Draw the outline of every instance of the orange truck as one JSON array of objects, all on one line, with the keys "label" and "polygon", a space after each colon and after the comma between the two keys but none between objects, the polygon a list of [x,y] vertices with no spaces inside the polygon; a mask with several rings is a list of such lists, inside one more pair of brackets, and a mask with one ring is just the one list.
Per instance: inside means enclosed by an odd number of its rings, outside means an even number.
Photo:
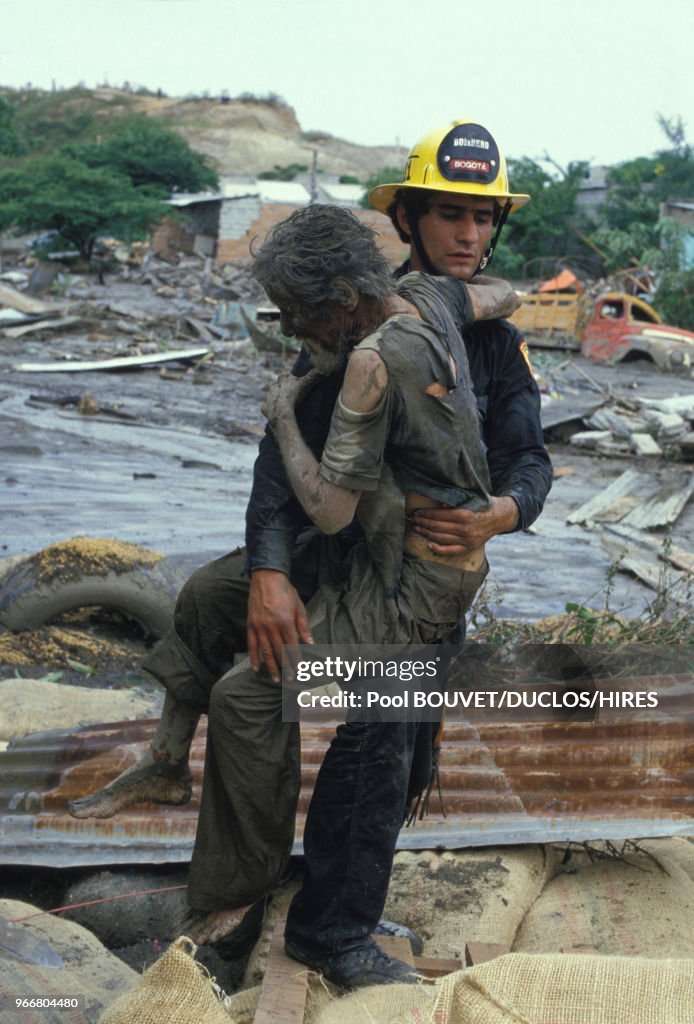
[{"label": "orange truck", "polygon": [[544,291],[536,293],[518,293],[522,304],[510,319],[524,334],[530,346],[578,351],[589,360],[617,363],[639,359],[649,360],[663,370],[680,373],[691,373],[694,362],[694,332],[663,324],[660,317],[651,306],[639,298],[620,292],[607,292],[593,302],[583,294]]}]

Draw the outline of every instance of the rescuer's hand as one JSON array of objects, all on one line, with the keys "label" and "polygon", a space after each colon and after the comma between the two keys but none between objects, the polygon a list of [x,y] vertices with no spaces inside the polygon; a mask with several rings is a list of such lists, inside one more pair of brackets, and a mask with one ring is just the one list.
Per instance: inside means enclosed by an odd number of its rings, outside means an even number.
[{"label": "rescuer's hand", "polygon": [[490,510],[482,511],[472,511],[467,509],[437,508],[424,508],[411,513],[415,531],[429,541],[429,547],[432,552],[439,555],[459,555],[484,544],[495,535],[513,531],[518,523],[519,510],[514,499],[508,496],[492,497]]},{"label": "rescuer's hand", "polygon": [[485,274],[472,278],[467,284],[468,291],[472,305],[475,320],[498,319],[511,316],[519,307],[521,303],[517,293],[509,283],[499,278],[492,277]]},{"label": "rescuer's hand", "polygon": [[248,607],[247,628],[248,650],[253,668],[257,672],[263,661],[274,683],[281,682],[282,644],[313,643],[304,605],[296,590],[284,573],[274,570],[260,569],[251,572]]}]

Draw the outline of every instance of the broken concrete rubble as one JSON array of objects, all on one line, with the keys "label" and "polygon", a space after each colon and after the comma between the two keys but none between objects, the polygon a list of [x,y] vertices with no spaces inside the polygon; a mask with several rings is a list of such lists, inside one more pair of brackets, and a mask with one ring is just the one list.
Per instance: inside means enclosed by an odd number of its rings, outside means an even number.
[{"label": "broken concrete rubble", "polygon": [[[631,457],[665,455],[669,460],[689,459],[691,451],[691,442],[685,440],[691,432],[691,426],[694,421],[694,386],[689,393],[663,399],[630,395],[625,382],[623,389],[616,387],[602,388],[593,377],[603,369],[595,366],[591,375],[585,375],[582,368],[564,360],[557,369],[550,364],[546,371],[541,358],[538,362],[544,371],[539,378],[542,395],[542,425],[548,439],[571,443],[575,447],[606,456]],[[602,400],[597,399],[596,390],[601,392]],[[686,385],[679,383],[683,391]]]},{"label": "broken concrete rubble", "polygon": [[663,452],[660,446],[650,434],[637,432],[632,434],[630,439],[632,448],[637,455],[654,456],[661,456]]},{"label": "broken concrete rubble", "polygon": [[609,430],[591,430],[587,431],[581,431],[572,435],[569,440],[572,445],[576,447],[592,450],[597,450],[599,443],[610,440],[613,436]]}]

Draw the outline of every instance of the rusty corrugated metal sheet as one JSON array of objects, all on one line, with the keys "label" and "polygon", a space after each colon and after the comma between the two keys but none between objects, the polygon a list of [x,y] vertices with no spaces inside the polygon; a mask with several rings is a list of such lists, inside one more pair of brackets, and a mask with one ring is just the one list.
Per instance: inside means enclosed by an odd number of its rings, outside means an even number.
[{"label": "rusty corrugated metal sheet", "polygon": [[[578,721],[562,713],[532,711],[532,718],[468,711],[465,721],[448,721],[441,753],[441,778],[445,817],[435,792],[428,817],[401,831],[399,848],[458,847],[572,840],[639,838],[660,835],[694,835],[694,673],[665,677],[603,681],[603,690],[658,690],[661,705],[657,711],[601,711],[597,720]],[[145,720],[26,737],[0,755],[0,862],[57,866],[181,862],[190,858],[198,810],[197,796],[185,807],[140,806],[107,820],[74,820],[66,812],[66,800],[97,789],[135,759],[156,725]],[[300,852],[304,818],[317,771],[334,730],[334,723],[302,723],[303,773],[295,852]],[[200,793],[206,731],[202,725],[193,744],[192,759],[196,795]]]}]

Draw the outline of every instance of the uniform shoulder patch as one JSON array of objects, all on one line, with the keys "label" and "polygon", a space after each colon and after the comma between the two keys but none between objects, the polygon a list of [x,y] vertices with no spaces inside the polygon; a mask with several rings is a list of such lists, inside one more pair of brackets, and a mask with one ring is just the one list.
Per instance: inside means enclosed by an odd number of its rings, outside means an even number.
[{"label": "uniform shoulder patch", "polygon": [[529,350],[527,343],[525,339],[521,339],[518,347],[520,353],[528,367],[529,370],[532,376],[535,377],[534,371],[530,361]]}]

